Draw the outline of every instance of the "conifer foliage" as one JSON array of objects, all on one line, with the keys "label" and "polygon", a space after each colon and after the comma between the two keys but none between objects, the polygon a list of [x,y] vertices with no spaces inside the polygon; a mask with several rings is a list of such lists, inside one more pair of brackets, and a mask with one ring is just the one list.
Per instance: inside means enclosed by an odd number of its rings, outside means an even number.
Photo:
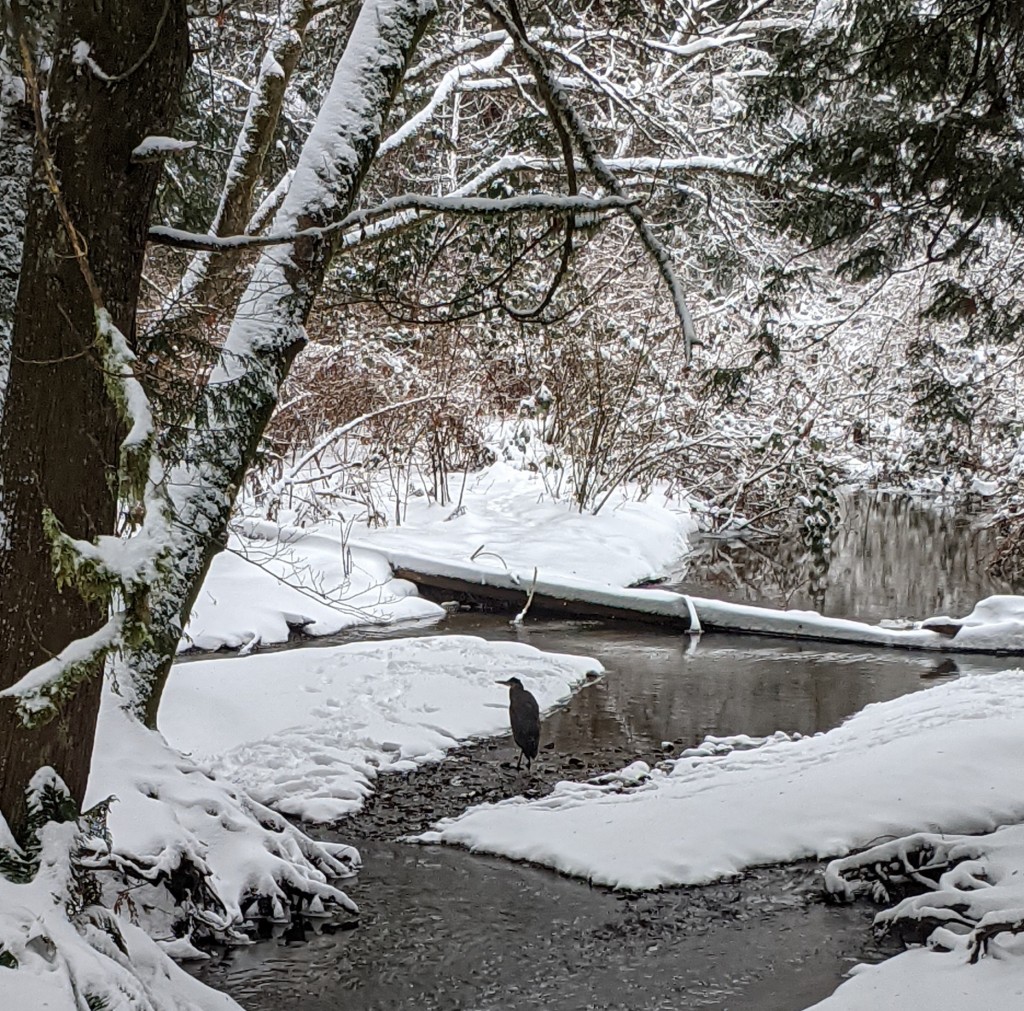
[{"label": "conifer foliage", "polygon": [[1024,147],[1021,143],[1021,98],[1024,93],[1024,8],[1013,0],[977,3],[972,0],[843,0],[820,5],[806,28],[779,36],[773,71],[753,85],[751,115],[756,122],[781,124],[791,137],[769,158],[772,166],[800,198],[786,203],[782,221],[820,245],[849,243],[839,269],[852,280],[878,278],[911,264],[940,264],[950,271],[934,284],[929,313],[936,317],[966,317],[993,305],[992,279],[984,271],[972,281],[962,275],[983,266],[995,238],[1006,230],[1016,236],[1024,226]]}]

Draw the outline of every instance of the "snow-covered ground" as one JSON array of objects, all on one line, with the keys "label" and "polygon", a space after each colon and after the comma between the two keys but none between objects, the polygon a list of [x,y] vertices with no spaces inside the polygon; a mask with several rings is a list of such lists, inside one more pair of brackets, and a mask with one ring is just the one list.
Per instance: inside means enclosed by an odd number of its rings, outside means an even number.
[{"label": "snow-covered ground", "polygon": [[686,551],[694,523],[685,504],[654,499],[633,502],[624,492],[595,516],[550,497],[540,476],[497,463],[477,474],[451,476],[450,486],[461,489],[461,503],[442,507],[423,493],[409,497],[402,526],[381,528],[349,527],[331,521],[302,528],[250,518],[237,523],[227,550],[216,557],[193,610],[181,647],[214,650],[222,647],[247,649],[286,641],[294,628],[312,635],[328,635],[356,625],[441,618],[441,608],[417,596],[411,584],[393,578],[381,550],[409,549],[454,561],[469,562],[473,557],[531,578],[535,567],[542,578],[573,578],[618,587],[668,572]]},{"label": "snow-covered ground", "polygon": [[246,650],[287,641],[293,629],[321,637],[353,626],[436,619],[444,615],[441,608],[417,596],[412,584],[392,578],[387,562],[378,553],[357,548],[347,553],[338,527],[327,524],[306,530],[249,522],[231,534],[228,549],[217,556],[201,590],[179,649],[215,650],[223,647]]},{"label": "snow-covered ground", "polygon": [[[172,838],[213,869],[234,917],[249,886],[268,891],[289,874],[325,903],[348,901],[329,880],[331,861],[357,861],[355,853],[309,850],[283,819],[259,838],[236,829],[260,804],[310,820],[332,820],[359,809],[381,770],[403,771],[438,758],[467,738],[507,732],[507,692],[494,681],[517,674],[547,710],[565,699],[599,663],[465,636],[427,636],[179,663],[171,676],[160,713],[160,728],[181,759],[105,700],[100,736],[119,743],[97,750],[91,794],[122,796],[109,816],[116,843],[144,856]],[[642,888],[714,880],[753,865],[812,856],[840,856],[878,839],[918,831],[985,832],[1024,815],[1024,672],[971,675],[901,699],[870,706],[833,731],[812,737],[712,740],[653,770],[639,763],[590,784],[563,783],[541,801],[516,800],[474,808],[423,837],[529,860],[605,884]],[[377,530],[326,523],[302,529],[251,517],[241,521],[203,588],[188,628],[191,646],[251,649],[285,640],[295,627],[319,636],[364,623],[438,620],[443,612],[390,574],[384,554],[425,556],[511,572],[521,578],[621,586],[668,571],[685,550],[692,522],[687,510],[666,502],[619,500],[594,517],[551,500],[539,478],[499,464],[466,479],[459,504],[441,507],[424,495],[410,497],[402,526]],[[966,965],[965,943],[947,940],[951,953],[915,949],[878,967],[864,967],[820,1007],[833,1011],[918,1007],[958,1009],[1012,1006],[1024,983],[1022,945],[999,938],[979,965]],[[1024,841],[995,869],[990,853],[988,881],[1024,877]],[[1005,888],[989,890],[989,910],[1023,907],[1024,899]],[[972,615],[989,629],[1007,617],[1013,601],[1003,598],[996,612]],[[155,813],[168,798],[175,825]]]},{"label": "snow-covered ground", "polygon": [[407,771],[424,762],[435,760],[470,737],[508,732],[508,691],[495,681],[517,675],[546,710],[565,700],[589,673],[601,672],[601,665],[592,659],[547,653],[522,643],[490,642],[470,636],[431,636],[190,662],[176,667],[161,704],[159,724],[170,743],[210,766],[218,776],[242,786],[256,800],[309,821],[329,821],[360,809],[379,770]]},{"label": "snow-covered ground", "polygon": [[813,1006],[813,1011],[956,1011],[1007,1011],[1024,1007],[1024,944],[1017,942],[1004,943],[1002,957],[986,957],[971,966],[962,952],[942,952],[923,947],[913,948],[878,965],[859,965],[834,994]]},{"label": "snow-covered ground", "polygon": [[[357,539],[368,546],[464,562],[479,558],[492,568],[498,566],[529,579],[536,567],[540,578],[569,578],[621,587],[666,573],[688,550],[688,537],[697,527],[687,508],[656,495],[637,502],[624,493],[614,498],[596,515],[581,512],[568,503],[551,499],[539,475],[517,470],[505,463],[498,463],[468,476],[458,504],[442,506],[424,496],[410,498],[402,525],[363,531]],[[448,482],[453,490],[461,487],[457,475]]]}]

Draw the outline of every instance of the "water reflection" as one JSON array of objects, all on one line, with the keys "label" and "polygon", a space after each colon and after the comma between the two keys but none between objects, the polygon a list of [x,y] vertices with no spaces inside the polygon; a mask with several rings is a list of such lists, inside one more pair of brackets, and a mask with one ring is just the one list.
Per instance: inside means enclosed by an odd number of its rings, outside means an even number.
[{"label": "water reflection", "polygon": [[669,583],[682,591],[739,602],[813,609],[829,615],[875,622],[884,618],[921,618],[934,614],[962,615],[970,611],[977,600],[994,593],[1022,592],[1024,583],[1014,586],[989,575],[986,566],[996,547],[996,535],[985,526],[984,519],[901,496],[878,494],[853,495],[843,502],[843,520],[833,539],[826,572],[818,572],[810,555],[796,541],[765,547],[745,543],[702,540]]},{"label": "water reflection", "polygon": [[[606,669],[606,676],[573,697],[569,705],[545,718],[542,740],[562,753],[595,749],[626,749],[645,759],[666,740],[691,746],[709,733],[721,736],[743,733],[760,736],[779,730],[808,734],[830,729],[871,702],[888,700],[968,672],[996,672],[1007,668],[1008,659],[974,654],[954,657],[946,654],[724,634],[705,634],[694,646],[687,635],[657,633],[647,626],[595,621],[578,622],[534,620],[513,628],[505,615],[463,613],[452,616],[430,633],[476,635],[491,640],[522,641],[543,650],[596,657]],[[408,628],[401,635],[424,634]]]}]

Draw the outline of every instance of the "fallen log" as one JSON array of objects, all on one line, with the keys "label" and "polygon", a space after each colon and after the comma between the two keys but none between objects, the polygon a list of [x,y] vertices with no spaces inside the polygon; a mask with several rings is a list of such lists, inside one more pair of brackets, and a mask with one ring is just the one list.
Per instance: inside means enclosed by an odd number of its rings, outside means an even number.
[{"label": "fallen log", "polygon": [[[625,607],[618,604],[580,597],[567,598],[535,590],[528,614],[563,617],[610,619],[654,624],[683,632],[691,630],[691,620],[682,595],[673,594],[682,606],[661,607],[658,601],[651,610]],[[422,572],[397,564],[393,569],[394,576],[415,583],[422,597],[440,603],[455,601],[468,607],[518,612],[525,607],[531,583],[521,588],[472,583],[466,580],[441,574]]]},{"label": "fallen log", "polygon": [[522,610],[532,589],[531,614],[641,622],[682,632],[711,631],[959,653],[1024,655],[1024,620],[1009,617],[1017,609],[1024,615],[1024,598],[992,597],[978,603],[974,613],[980,616],[972,625],[970,616],[959,622],[955,639],[944,626],[941,631],[916,623],[906,627],[892,627],[823,616],[816,611],[779,610],[691,596],[660,589],[620,588],[582,581],[535,579],[470,563],[454,562],[384,550],[395,576],[415,584],[423,596],[438,602],[450,601],[511,611]]}]

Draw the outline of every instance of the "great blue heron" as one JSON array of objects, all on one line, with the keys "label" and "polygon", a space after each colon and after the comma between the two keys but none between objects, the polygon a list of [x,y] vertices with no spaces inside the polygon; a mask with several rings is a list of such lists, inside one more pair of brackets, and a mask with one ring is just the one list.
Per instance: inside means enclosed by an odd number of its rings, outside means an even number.
[{"label": "great blue heron", "polygon": [[523,756],[526,756],[528,772],[532,767],[532,761],[538,754],[540,731],[539,707],[536,699],[523,685],[518,677],[496,682],[508,686],[510,697],[509,713],[514,741],[520,750],[516,768],[520,769]]}]

